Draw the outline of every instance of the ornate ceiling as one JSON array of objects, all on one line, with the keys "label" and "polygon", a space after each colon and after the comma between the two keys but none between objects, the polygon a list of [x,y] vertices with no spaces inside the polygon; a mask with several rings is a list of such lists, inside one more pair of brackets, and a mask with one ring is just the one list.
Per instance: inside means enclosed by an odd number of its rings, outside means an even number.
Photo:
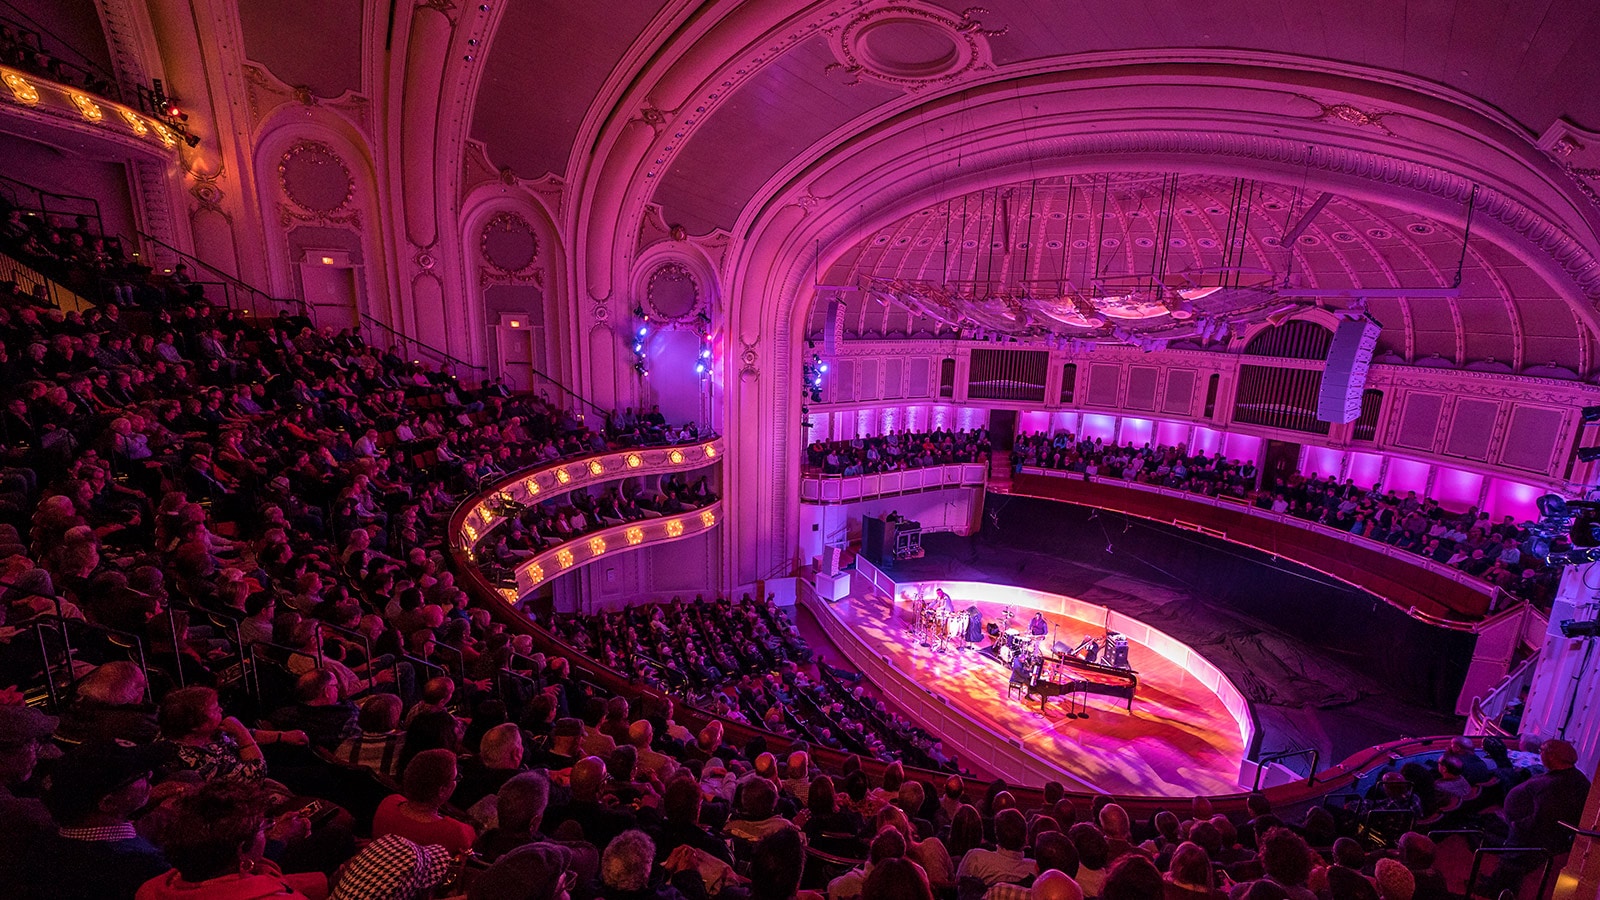
[{"label": "ornate ceiling", "polygon": [[[1364,309],[1385,326],[1378,350],[1396,357],[1519,371],[1532,366],[1581,369],[1586,341],[1570,307],[1544,278],[1490,241],[1475,237],[1462,252],[1463,228],[1389,206],[1260,180],[1163,173],[1104,173],[1090,176],[1048,177],[967,193],[875,229],[845,251],[823,275],[820,296],[844,301],[846,334],[859,338],[1012,336],[1056,342],[1115,338],[1156,345],[1223,347],[1253,322],[1311,307],[1351,313]],[[807,331],[822,334],[828,303],[815,303]]]}]

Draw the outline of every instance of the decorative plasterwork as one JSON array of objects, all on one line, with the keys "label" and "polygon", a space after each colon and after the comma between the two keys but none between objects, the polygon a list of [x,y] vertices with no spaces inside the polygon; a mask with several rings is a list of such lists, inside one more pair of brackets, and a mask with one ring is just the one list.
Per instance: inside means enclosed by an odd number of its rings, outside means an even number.
[{"label": "decorative plasterwork", "polygon": [[1540,138],[1538,144],[1566,173],[1589,201],[1600,209],[1600,132],[1587,131],[1564,119],[1557,119]]},{"label": "decorative plasterwork", "polygon": [[480,270],[480,284],[505,283],[544,285],[544,275],[538,264],[540,245],[532,227],[521,215],[510,211],[502,211],[492,216],[485,224],[480,234],[479,249],[483,265]]},{"label": "decorative plasterwork", "polygon": [[304,139],[294,142],[282,155],[277,168],[281,193],[286,203],[279,204],[284,228],[290,227],[296,222],[361,227],[359,210],[354,208],[355,184],[348,167],[333,148],[319,141]]},{"label": "decorative plasterwork", "polygon": [[641,300],[645,310],[651,319],[682,325],[692,323],[705,312],[706,294],[699,281],[689,268],[677,262],[669,261],[656,266],[647,278]]},{"label": "decorative plasterwork", "polygon": [[973,71],[994,68],[987,38],[1004,34],[1007,28],[992,29],[984,27],[976,18],[987,11],[981,7],[967,8],[958,19],[940,8],[925,4],[902,3],[861,12],[842,25],[826,28],[837,63],[829,64],[824,73],[839,73],[848,78],[845,84],[857,84],[862,77],[911,90],[951,81]]},{"label": "decorative plasterwork", "polygon": [[1386,116],[1396,114],[1391,110],[1363,110],[1351,103],[1340,101],[1329,103],[1304,94],[1295,94],[1295,96],[1319,106],[1319,113],[1309,118],[1318,121],[1333,122],[1375,129],[1389,136],[1396,136],[1382,122]]},{"label": "decorative plasterwork", "polygon": [[287,85],[262,67],[246,63],[242,68],[245,76],[246,99],[251,119],[258,124],[279,107],[290,104],[334,110],[365,135],[372,135],[372,107],[364,95],[351,91],[332,99],[319,98],[306,87]]}]

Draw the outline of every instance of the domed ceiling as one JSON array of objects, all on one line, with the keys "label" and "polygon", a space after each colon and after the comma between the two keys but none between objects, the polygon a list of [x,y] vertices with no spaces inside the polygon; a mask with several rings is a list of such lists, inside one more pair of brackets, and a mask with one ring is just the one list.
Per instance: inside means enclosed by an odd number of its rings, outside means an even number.
[{"label": "domed ceiling", "polygon": [[[846,334],[863,338],[1006,336],[1052,343],[1113,339],[1153,348],[1170,345],[1220,348],[1247,324],[1316,307],[1352,316],[1364,312],[1384,324],[1379,350],[1405,361],[1430,361],[1516,370],[1545,365],[1580,371],[1586,363],[1586,333],[1567,301],[1543,278],[1494,243],[1474,235],[1463,251],[1463,229],[1408,211],[1272,182],[1170,173],[1109,173],[1012,183],[952,198],[872,232],[845,252],[823,275],[818,298],[844,300]],[[811,334],[823,332],[828,302],[816,302],[807,326]]]}]

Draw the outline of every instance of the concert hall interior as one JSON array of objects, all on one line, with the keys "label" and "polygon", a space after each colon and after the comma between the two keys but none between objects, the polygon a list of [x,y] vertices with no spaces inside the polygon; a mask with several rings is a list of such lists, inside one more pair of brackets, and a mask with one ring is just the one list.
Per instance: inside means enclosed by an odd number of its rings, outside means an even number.
[{"label": "concert hall interior", "polygon": [[1277,900],[1594,900],[1600,892],[1600,113],[1600,5],[1582,0],[1262,0],[1200,4],[1156,0],[0,0],[0,892],[8,897],[563,900]]}]

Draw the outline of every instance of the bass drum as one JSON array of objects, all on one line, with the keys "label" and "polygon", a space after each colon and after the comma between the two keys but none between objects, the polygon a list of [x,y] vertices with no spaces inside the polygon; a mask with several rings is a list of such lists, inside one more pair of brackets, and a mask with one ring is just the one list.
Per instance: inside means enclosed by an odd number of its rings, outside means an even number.
[{"label": "bass drum", "polygon": [[998,651],[1000,659],[1008,665],[1012,662],[1016,652],[1013,646],[1009,643],[1005,643],[1000,646]]}]

